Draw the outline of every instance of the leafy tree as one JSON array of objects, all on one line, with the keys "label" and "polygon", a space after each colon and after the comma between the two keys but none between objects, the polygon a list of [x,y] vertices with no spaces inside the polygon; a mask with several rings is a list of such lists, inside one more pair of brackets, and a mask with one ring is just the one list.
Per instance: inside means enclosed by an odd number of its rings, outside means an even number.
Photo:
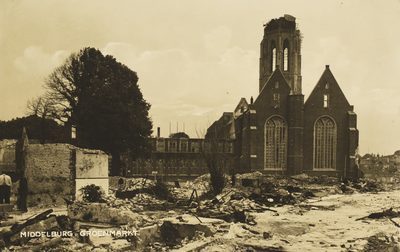
[{"label": "leafy tree", "polygon": [[[9,121],[0,121],[0,139],[17,139],[21,138],[23,127],[27,128],[26,129],[27,133],[29,139],[39,139],[41,143],[44,143],[45,141],[56,142],[60,141],[60,133],[61,129],[58,123],[51,119],[45,119],[44,121],[36,115],[32,115],[27,117],[17,118],[13,119]],[[42,131],[42,122],[46,125],[45,131]]]},{"label": "leafy tree", "polygon": [[126,66],[118,62],[110,55],[104,56],[99,50],[92,48],[84,48],[78,53],[74,53],[45,80],[46,96],[50,101],[52,108],[51,116],[65,123],[76,128],[76,140],[75,145],[85,148],[99,149],[108,152],[112,155],[112,175],[120,175],[121,162],[120,157],[121,153],[128,151],[135,157],[146,152],[146,138],[152,134],[152,123],[148,114],[151,105],[145,101],[137,84],[138,80],[137,74]]},{"label": "leafy tree", "polygon": [[189,137],[186,133],[182,132],[179,132],[175,133],[171,133],[169,136],[169,138],[189,138]]}]

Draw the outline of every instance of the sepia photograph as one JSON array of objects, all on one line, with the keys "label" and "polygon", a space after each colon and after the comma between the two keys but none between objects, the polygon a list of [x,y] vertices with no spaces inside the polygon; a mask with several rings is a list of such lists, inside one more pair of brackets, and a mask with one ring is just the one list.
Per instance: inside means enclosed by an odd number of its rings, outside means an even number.
[{"label": "sepia photograph", "polygon": [[400,84],[400,1],[323,0],[156,0],[152,1],[138,0],[1,0],[0,5],[0,188],[0,251],[145,251],[149,252],[176,251],[248,252],[253,251],[400,251]]}]

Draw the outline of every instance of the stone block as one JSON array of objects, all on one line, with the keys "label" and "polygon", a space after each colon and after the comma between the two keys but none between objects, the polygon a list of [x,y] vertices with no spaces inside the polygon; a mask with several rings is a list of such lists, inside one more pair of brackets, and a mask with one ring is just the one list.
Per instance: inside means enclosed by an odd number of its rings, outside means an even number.
[{"label": "stone block", "polygon": [[200,232],[204,233],[204,236],[207,237],[214,235],[216,233],[216,229],[212,225],[217,223],[221,223],[225,222],[219,219],[205,218],[200,218],[200,220],[193,216],[189,215],[184,215],[179,218],[168,218],[164,219],[163,223],[160,228],[161,237],[167,244],[172,245],[180,243],[180,241],[187,237],[191,240]]},{"label": "stone block", "polygon": [[146,245],[147,245],[156,241],[160,240],[161,237],[159,225],[158,224],[154,224],[156,225],[149,226],[142,228],[139,229],[139,237],[141,241],[141,244]]}]

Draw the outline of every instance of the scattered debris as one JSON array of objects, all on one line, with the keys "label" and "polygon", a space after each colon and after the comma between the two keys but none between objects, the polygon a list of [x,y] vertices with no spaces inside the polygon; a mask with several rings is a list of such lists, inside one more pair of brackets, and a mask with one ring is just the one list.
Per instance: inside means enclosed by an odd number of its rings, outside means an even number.
[{"label": "scattered debris", "polygon": [[363,251],[400,251],[399,242],[400,241],[392,236],[389,236],[383,233],[378,233],[368,238],[368,242],[365,246]]},{"label": "scattered debris", "polygon": [[360,220],[369,219],[374,219],[387,218],[391,218],[400,217],[400,212],[393,211],[391,207],[390,209],[382,211],[382,212],[375,213],[371,213],[370,215],[360,218],[356,219],[356,221]]},{"label": "scattered debris", "polygon": [[397,227],[400,227],[400,218],[393,218],[389,220]]}]

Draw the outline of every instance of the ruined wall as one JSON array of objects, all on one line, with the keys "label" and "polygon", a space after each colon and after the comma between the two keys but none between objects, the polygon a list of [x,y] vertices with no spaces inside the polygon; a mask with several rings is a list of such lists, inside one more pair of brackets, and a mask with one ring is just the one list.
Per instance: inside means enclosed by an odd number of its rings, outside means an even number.
[{"label": "ruined wall", "polygon": [[68,198],[72,193],[71,188],[72,182],[70,166],[72,161],[71,156],[71,150],[73,146],[66,144],[32,144],[27,147],[26,168],[25,172],[28,182],[29,193],[28,198],[28,206],[32,206],[40,204],[65,204],[63,197]]},{"label": "ruined wall", "polygon": [[76,198],[79,198],[81,194],[79,190],[83,187],[87,185],[94,184],[102,187],[105,194],[108,194],[109,185],[108,176],[108,155],[101,151],[97,150],[77,149],[76,152]]},{"label": "ruined wall", "polygon": [[32,144],[27,147],[26,168],[25,172],[28,182],[29,193],[28,198],[28,206],[43,205],[61,205],[65,204],[64,198],[72,200],[80,188],[88,184],[94,184],[102,186],[106,193],[108,192],[108,157],[103,151],[81,149],[69,144]]}]

